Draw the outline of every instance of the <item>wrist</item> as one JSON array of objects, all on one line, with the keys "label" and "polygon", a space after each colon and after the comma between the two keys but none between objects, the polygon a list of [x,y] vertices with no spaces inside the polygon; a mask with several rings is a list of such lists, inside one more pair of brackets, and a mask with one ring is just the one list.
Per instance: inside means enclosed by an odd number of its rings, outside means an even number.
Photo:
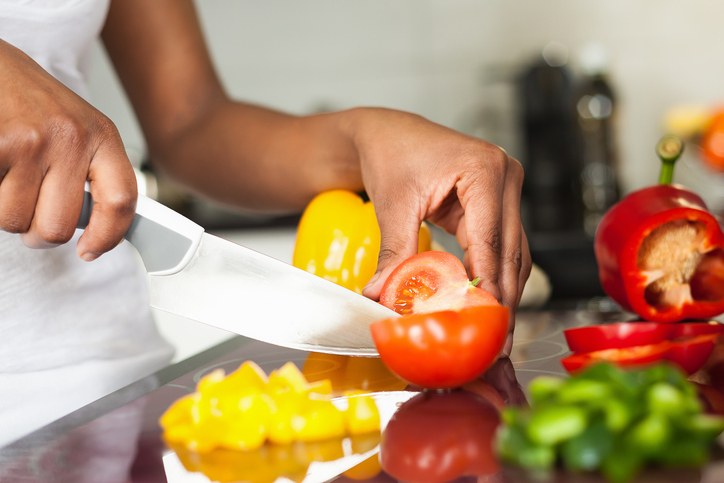
[{"label": "wrist", "polygon": [[358,192],[363,190],[360,149],[357,140],[357,136],[361,117],[365,108],[354,108],[346,110],[312,115],[304,118],[302,124],[306,126],[304,136],[308,139],[314,139],[317,148],[313,150],[315,156],[310,165],[313,171],[312,175],[316,180],[317,192],[333,189],[345,189]]}]

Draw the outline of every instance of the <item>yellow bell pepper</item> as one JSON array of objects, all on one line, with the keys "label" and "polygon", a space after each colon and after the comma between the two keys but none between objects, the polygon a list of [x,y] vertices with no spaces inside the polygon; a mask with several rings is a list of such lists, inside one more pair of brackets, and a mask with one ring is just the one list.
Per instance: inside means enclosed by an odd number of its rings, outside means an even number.
[{"label": "yellow bell pepper", "polygon": [[277,394],[285,392],[291,392],[299,394],[303,394],[309,391],[310,387],[304,376],[294,363],[288,362],[277,370],[272,371],[269,377],[268,390],[269,394]]},{"label": "yellow bell pepper", "polygon": [[[293,258],[293,265],[359,293],[375,273],[380,249],[380,232],[372,202],[364,202],[361,197],[352,192],[344,190],[332,190],[316,196],[305,209],[299,224]],[[431,234],[429,228],[423,222],[419,235],[418,251],[429,251],[431,247]]]},{"label": "yellow bell pepper", "polygon": [[344,414],[330,401],[316,400],[306,399],[296,414],[293,415],[290,421],[292,429],[297,440],[307,442],[320,441],[345,435],[345,421]]},{"label": "yellow bell pepper", "polygon": [[379,430],[381,424],[379,411],[372,397],[365,395],[365,391],[351,391],[346,394],[349,406],[345,413],[345,421],[348,434],[353,435],[365,434]]}]

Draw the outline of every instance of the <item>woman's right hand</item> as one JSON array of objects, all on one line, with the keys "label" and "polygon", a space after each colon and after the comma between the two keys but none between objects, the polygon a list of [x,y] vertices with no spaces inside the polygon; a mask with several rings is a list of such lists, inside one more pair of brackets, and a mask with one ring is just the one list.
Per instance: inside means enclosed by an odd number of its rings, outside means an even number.
[{"label": "woman's right hand", "polygon": [[113,248],[119,243],[133,220],[137,195],[135,175],[126,154],[118,131],[109,119],[50,75],[24,53],[0,39],[0,176],[0,229],[13,233],[19,233],[24,244],[32,248],[49,248],[68,242],[73,235],[82,209],[85,181],[89,181],[95,204],[89,224],[77,245],[77,253],[83,260],[90,261]]}]

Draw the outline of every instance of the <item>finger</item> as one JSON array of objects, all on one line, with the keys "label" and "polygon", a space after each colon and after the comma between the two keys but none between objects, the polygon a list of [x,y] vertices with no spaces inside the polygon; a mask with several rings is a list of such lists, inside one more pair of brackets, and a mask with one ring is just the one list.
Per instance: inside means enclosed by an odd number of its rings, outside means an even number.
[{"label": "finger", "polygon": [[526,233],[523,230],[522,235],[522,241],[521,245],[522,251],[522,264],[519,276],[518,291],[519,289],[517,304],[518,306],[522,298],[523,292],[532,270],[533,265]]},{"label": "finger", "polygon": [[137,196],[137,184],[133,170],[119,139],[117,142],[109,142],[102,144],[96,152],[90,164],[88,174],[91,194],[95,202],[88,225],[78,242],[77,253],[83,260],[91,261],[118,245],[133,221]]},{"label": "finger", "polygon": [[460,224],[460,221],[464,214],[464,211],[457,195],[457,190],[453,190],[446,201],[436,210],[428,216],[427,220],[446,231],[449,234],[455,235]]},{"label": "finger", "polygon": [[83,187],[86,176],[89,156],[85,150],[84,130],[69,127],[56,136],[37,164],[43,166],[48,166],[41,183],[30,229],[20,237],[26,246],[37,248],[48,248],[68,242],[75,232],[83,201]]},{"label": "finger", "polygon": [[[502,293],[499,286],[503,228],[503,208],[502,204],[508,159],[502,150],[496,150],[482,161],[488,165],[487,176],[464,179],[458,182],[458,195],[465,212],[457,237],[463,249],[467,249],[467,257],[472,277],[480,277],[481,281],[479,286],[489,292],[498,300],[502,301]],[[461,228],[465,233],[460,233]]]},{"label": "finger", "polygon": [[418,249],[418,238],[421,221],[421,215],[402,203],[397,202],[394,208],[384,203],[379,207],[375,204],[375,209],[380,229],[380,251],[376,273],[361,293],[374,300],[379,299],[384,283],[390,274],[401,262],[417,253]]},{"label": "finger", "polygon": [[82,207],[84,178],[82,171],[77,169],[73,173],[58,165],[54,165],[49,168],[44,177],[40,188],[31,225],[28,231],[20,237],[26,246],[33,248],[50,248],[67,242],[73,237]]},{"label": "finger", "polygon": [[42,178],[42,174],[39,170],[27,169],[17,166],[10,169],[0,181],[0,229],[13,233],[24,233],[28,231],[31,225]]},{"label": "finger", "polygon": [[[502,353],[509,356],[512,350],[517,309],[524,284],[530,269],[530,256],[526,237],[522,227],[522,223],[520,211],[520,200],[524,175],[522,166],[514,159],[509,157],[508,169],[506,176],[506,188],[504,196],[504,245],[502,253],[501,282],[501,287],[503,294],[503,304],[509,307],[510,311],[509,324],[509,333]],[[523,272],[527,273],[522,277]]]},{"label": "finger", "polygon": [[[518,291],[519,291],[517,299],[516,306],[520,304],[524,288],[532,269],[532,263],[527,238],[523,230],[522,235],[521,249],[522,247],[522,266],[519,274]],[[503,351],[503,355],[510,356],[514,342],[515,315],[514,313],[509,322],[509,332]]]},{"label": "finger", "polygon": [[511,319],[514,320],[514,313],[517,306],[519,295],[519,282],[523,256],[522,249],[522,224],[520,210],[520,201],[523,178],[523,168],[518,162],[509,158],[508,167],[506,173],[503,197],[502,240],[500,272],[500,286],[502,294],[502,303],[511,310]]}]

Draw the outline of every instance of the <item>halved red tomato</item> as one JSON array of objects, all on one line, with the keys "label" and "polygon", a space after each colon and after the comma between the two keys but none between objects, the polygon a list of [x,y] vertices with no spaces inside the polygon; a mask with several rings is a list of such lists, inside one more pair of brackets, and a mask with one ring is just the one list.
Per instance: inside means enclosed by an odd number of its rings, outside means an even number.
[{"label": "halved red tomato", "polygon": [[567,372],[574,374],[579,371],[596,363],[607,361],[615,364],[621,367],[627,367],[632,368],[645,366],[663,360],[670,347],[670,342],[666,341],[655,344],[643,345],[625,348],[614,348],[589,352],[575,353],[560,360]]},{"label": "halved red tomato", "polygon": [[709,334],[719,334],[724,333],[724,325],[714,321],[704,322],[660,323],[652,322],[621,322],[573,328],[564,330],[564,335],[571,351],[576,352],[587,352],[652,344],[687,337]]},{"label": "halved red tomato", "polygon": [[466,307],[486,305],[498,305],[498,301],[486,291],[476,286],[476,282],[471,282],[463,265],[458,258],[449,253],[437,251],[429,251],[412,256],[400,264],[389,276],[382,289],[380,303],[402,315],[435,312],[445,310],[458,310]]},{"label": "halved red tomato", "polygon": [[485,372],[495,361],[503,348],[508,332],[508,308],[499,305],[469,307],[458,311],[451,310],[389,318],[371,323],[372,337],[382,360],[391,371],[406,381],[424,388],[437,389],[454,388],[471,381]]}]

